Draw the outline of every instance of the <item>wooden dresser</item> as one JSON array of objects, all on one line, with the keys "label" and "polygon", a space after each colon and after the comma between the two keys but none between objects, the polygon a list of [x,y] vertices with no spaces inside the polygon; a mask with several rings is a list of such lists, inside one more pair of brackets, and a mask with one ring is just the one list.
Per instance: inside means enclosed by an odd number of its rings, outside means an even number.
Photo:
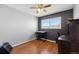
[{"label": "wooden dresser", "polygon": [[71,53],[79,53],[79,19],[75,19],[77,20],[70,20],[69,29],[69,38],[71,41]]},{"label": "wooden dresser", "polygon": [[61,35],[58,39],[58,53],[61,54],[70,54],[71,52],[70,43],[69,39],[68,41],[66,35]]}]

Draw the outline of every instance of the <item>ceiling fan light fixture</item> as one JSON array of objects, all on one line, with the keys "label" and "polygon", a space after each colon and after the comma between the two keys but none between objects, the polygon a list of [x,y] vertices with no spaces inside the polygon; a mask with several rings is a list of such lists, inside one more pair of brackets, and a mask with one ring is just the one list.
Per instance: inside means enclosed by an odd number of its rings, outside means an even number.
[{"label": "ceiling fan light fixture", "polygon": [[36,9],[37,13],[42,12],[46,12],[45,8],[52,6],[50,4],[46,5],[48,4],[35,4],[35,6],[31,8]]},{"label": "ceiling fan light fixture", "polygon": [[37,12],[43,12],[44,10],[44,4],[36,4],[37,10]]},{"label": "ceiling fan light fixture", "polygon": [[38,7],[37,11],[39,12],[43,12],[45,10],[43,9],[39,9]]}]

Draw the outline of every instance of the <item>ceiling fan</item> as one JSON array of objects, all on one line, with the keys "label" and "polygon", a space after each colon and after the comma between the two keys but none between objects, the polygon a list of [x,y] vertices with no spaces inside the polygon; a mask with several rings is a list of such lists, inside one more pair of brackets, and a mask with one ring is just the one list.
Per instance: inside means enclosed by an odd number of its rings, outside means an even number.
[{"label": "ceiling fan", "polygon": [[36,4],[32,7],[29,8],[32,9],[36,9],[37,14],[38,13],[43,11],[46,12],[47,12],[45,9],[52,6],[50,5],[52,4]]}]

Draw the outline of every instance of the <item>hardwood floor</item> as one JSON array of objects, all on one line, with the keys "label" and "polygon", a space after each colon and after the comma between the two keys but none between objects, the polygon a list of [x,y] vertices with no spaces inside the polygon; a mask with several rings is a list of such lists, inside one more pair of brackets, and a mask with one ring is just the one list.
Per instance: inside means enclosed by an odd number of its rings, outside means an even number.
[{"label": "hardwood floor", "polygon": [[21,45],[14,47],[11,53],[12,54],[57,54],[58,52],[58,45],[55,43],[44,40],[33,40],[31,41],[30,41]]}]

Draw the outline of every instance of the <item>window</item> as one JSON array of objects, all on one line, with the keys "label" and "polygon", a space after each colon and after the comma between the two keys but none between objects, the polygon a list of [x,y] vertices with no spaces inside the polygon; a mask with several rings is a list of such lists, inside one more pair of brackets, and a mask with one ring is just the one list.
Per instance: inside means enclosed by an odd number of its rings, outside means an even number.
[{"label": "window", "polygon": [[41,20],[41,29],[61,29],[61,17],[57,17],[53,18],[45,19]]}]

